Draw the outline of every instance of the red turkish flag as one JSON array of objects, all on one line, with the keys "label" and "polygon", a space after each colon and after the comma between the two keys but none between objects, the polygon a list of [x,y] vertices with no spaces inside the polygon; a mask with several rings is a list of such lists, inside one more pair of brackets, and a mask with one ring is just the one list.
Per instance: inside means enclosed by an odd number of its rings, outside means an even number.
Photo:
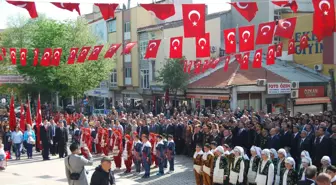
[{"label": "red turkish flag", "polygon": [[77,63],[84,63],[89,52],[91,48],[90,46],[85,46],[83,47],[82,47],[78,57],[77,59]]},{"label": "red turkish flag", "polygon": [[174,37],[170,38],[170,58],[174,59],[177,58],[182,58],[183,42],[183,38],[182,36],[180,37]]},{"label": "red turkish flag", "polygon": [[293,18],[284,19],[280,19],[278,22],[278,24],[275,31],[275,35],[278,36],[285,38],[289,38],[288,39],[292,38],[295,28],[297,20],[297,17],[291,17]]},{"label": "red turkish flag", "polygon": [[334,0],[312,0],[313,5],[314,9],[313,20],[313,33],[317,38],[318,41],[321,41],[324,37],[331,36],[334,30],[335,26],[335,9]]},{"label": "red turkish flag", "polygon": [[207,70],[208,70],[211,64],[211,60],[207,59],[204,61],[204,63],[202,67],[202,71],[203,73]]},{"label": "red turkish flag", "polygon": [[230,55],[226,55],[228,56],[225,56],[225,61],[223,69],[224,72],[227,72],[228,70],[228,68],[230,60]]},{"label": "red turkish flag", "polygon": [[37,48],[34,49],[33,65],[33,66],[37,66],[38,65],[39,57],[39,49]]},{"label": "red turkish flag", "polygon": [[184,60],[184,72],[186,73],[190,73],[193,62],[193,61]]},{"label": "red turkish flag", "polygon": [[71,48],[69,53],[68,60],[67,64],[69,65],[74,64],[74,63],[76,59],[76,58],[79,48]]},{"label": "red turkish flag", "polygon": [[99,46],[94,46],[93,50],[89,56],[88,59],[90,61],[98,60],[99,55],[101,51],[104,46],[105,45],[97,45]]},{"label": "red turkish flag", "polygon": [[117,3],[108,4],[100,3],[95,3],[94,5],[98,6],[98,9],[99,7],[101,13],[104,20],[108,20],[108,19],[116,17],[115,16],[115,12],[116,8],[120,5]]},{"label": "red turkish flag", "polygon": [[210,55],[210,33],[207,33],[201,37],[196,37],[195,42],[196,40],[195,46],[196,44],[196,58],[202,58],[209,57]]},{"label": "red turkish flag", "polygon": [[4,57],[3,58],[2,54],[0,54],[0,61],[2,61]]},{"label": "red turkish flag", "polygon": [[16,48],[10,48],[10,55],[12,63],[12,65],[16,65]]},{"label": "red turkish flag", "polygon": [[62,54],[62,48],[57,48],[55,49],[54,49],[53,53],[53,57],[51,61],[51,66],[59,66]]},{"label": "red turkish flag", "polygon": [[215,69],[220,61],[223,60],[224,57],[220,57],[216,59],[212,59],[212,61],[210,67],[213,69]]},{"label": "red turkish flag", "polygon": [[289,39],[288,44],[288,55],[294,54],[295,52],[295,40],[293,39]]},{"label": "red turkish flag", "polygon": [[250,25],[252,26],[239,27],[239,37],[240,35],[239,44],[239,48],[240,52],[254,50],[254,25]]},{"label": "red turkish flag", "polygon": [[296,0],[273,0],[272,3],[278,6],[283,7],[290,7],[293,12],[296,13],[297,13],[298,7],[297,2],[296,4]]},{"label": "red turkish flag", "polygon": [[113,56],[119,48],[121,45],[122,44],[112,44],[108,50],[105,54],[104,58],[112,58]]},{"label": "red turkish flag", "polygon": [[22,1],[18,1],[6,0],[7,2],[8,3],[21,8],[25,8],[29,13],[31,18],[35,18],[39,16],[38,15],[36,9],[35,2]]},{"label": "red turkish flag", "polygon": [[223,31],[224,35],[225,45],[225,51],[227,54],[236,53],[236,29],[234,28],[230,28],[232,29],[227,29]]},{"label": "red turkish flag", "polygon": [[52,3],[52,4],[61,9],[64,9],[69,11],[72,12],[75,10],[77,11],[79,15],[81,15],[79,5],[79,3]]},{"label": "red turkish flag", "polygon": [[174,4],[140,4],[143,8],[154,13],[157,18],[161,20],[164,20],[174,15],[175,15],[175,8]]},{"label": "red turkish flag", "polygon": [[46,67],[50,65],[52,54],[52,49],[50,48],[46,48],[44,51],[44,53],[41,59],[40,64],[42,66]]},{"label": "red turkish flag", "polygon": [[256,2],[235,2],[233,3],[228,3],[230,4],[245,18],[248,22],[252,21],[254,17],[255,17],[258,10],[258,7]]},{"label": "red turkish flag", "polygon": [[262,66],[262,48],[259,49],[255,51],[254,60],[252,66],[254,68],[261,68]]},{"label": "red turkish flag", "polygon": [[27,58],[27,49],[25,48],[21,48],[20,53],[21,66],[26,66]]},{"label": "red turkish flag", "polygon": [[129,54],[130,53],[132,48],[138,43],[136,42],[130,42],[128,43],[127,43],[124,49],[121,54],[121,55],[123,54],[126,55],[124,54]]},{"label": "red turkish flag", "polygon": [[194,72],[195,74],[199,74],[201,71],[201,64],[202,64],[201,60],[197,60],[195,61],[194,62]]},{"label": "red turkish flag", "polygon": [[300,50],[302,50],[308,47],[309,46],[308,43],[308,34],[305,34],[301,36],[300,41]]},{"label": "red turkish flag", "polygon": [[282,49],[283,51],[282,47],[283,49],[283,43],[281,42],[277,44],[276,47],[276,57],[281,57],[282,55]]},{"label": "red turkish flag", "polygon": [[273,38],[275,26],[276,23],[274,21],[272,22],[268,22],[259,24],[258,29],[258,31],[256,40],[256,44],[271,44],[273,42]]},{"label": "red turkish flag", "polygon": [[6,56],[6,48],[2,47],[1,49],[4,57]]},{"label": "red turkish flag", "polygon": [[275,45],[272,45],[268,47],[267,58],[266,63],[267,65],[271,65],[275,64]]},{"label": "red turkish flag", "polygon": [[240,63],[240,69],[243,70],[248,70],[249,66],[249,58],[250,52],[246,52],[246,54],[245,52],[242,58],[242,61]]},{"label": "red turkish flag", "polygon": [[236,56],[235,57],[236,61],[238,61],[240,63],[242,59],[242,54],[238,53],[234,55]]},{"label": "red turkish flag", "polygon": [[162,40],[150,40],[148,43],[147,50],[146,48],[146,53],[144,57],[146,59],[152,58],[156,58],[157,54],[161,41]]},{"label": "red turkish flag", "polygon": [[184,37],[188,38],[193,37],[200,37],[204,36],[205,32],[205,11],[206,7],[205,4],[182,4],[184,32]]}]

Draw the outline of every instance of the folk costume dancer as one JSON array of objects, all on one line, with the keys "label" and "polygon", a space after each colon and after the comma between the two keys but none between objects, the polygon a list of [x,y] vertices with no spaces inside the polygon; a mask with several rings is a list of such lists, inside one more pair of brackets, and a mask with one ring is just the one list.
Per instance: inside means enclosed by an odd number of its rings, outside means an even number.
[{"label": "folk costume dancer", "polygon": [[299,170],[298,176],[298,180],[304,180],[306,179],[305,176],[306,169],[311,165],[311,159],[307,157],[303,157],[302,159],[301,157],[301,166],[302,166]]},{"label": "folk costume dancer", "polygon": [[274,166],[274,181],[275,183],[275,179],[277,172],[277,166],[279,162],[279,160],[278,155],[276,150],[272,148],[271,150],[270,148],[270,154],[272,162]]},{"label": "folk costume dancer", "polygon": [[223,185],[226,180],[228,179],[229,173],[229,166],[228,161],[224,154],[224,149],[222,146],[218,146],[214,151],[215,155],[214,161],[213,180],[213,185]]},{"label": "folk costume dancer", "polygon": [[169,163],[169,172],[167,173],[171,173],[174,172],[174,166],[175,150],[175,143],[173,139],[173,136],[172,135],[168,135],[167,153],[167,159]]},{"label": "folk costume dancer", "polygon": [[113,132],[112,141],[112,152],[115,163],[117,169],[120,169],[121,167],[122,159],[121,155],[122,156],[123,147],[122,146],[122,136],[120,132],[121,131],[116,130]]},{"label": "folk costume dancer", "polygon": [[123,173],[129,173],[131,172],[132,162],[133,157],[132,154],[133,141],[131,139],[130,135],[126,134],[125,137],[125,143],[124,150],[122,155],[124,160],[124,163],[126,167],[126,171]]},{"label": "folk costume dancer", "polygon": [[151,146],[154,146],[151,148],[151,153],[152,159],[151,163],[152,161],[151,165],[153,165],[155,162],[155,167],[157,167],[156,156],[155,151],[156,153],[155,149],[156,151],[156,147],[153,147],[156,146],[156,134],[154,133],[150,133],[149,135],[150,139],[149,137],[150,140],[149,140],[151,144]]},{"label": "folk costume dancer", "polygon": [[331,160],[329,156],[323,156],[320,162],[321,162],[321,166],[319,170],[319,173],[327,173],[327,169],[331,164]]},{"label": "folk costume dancer", "polygon": [[157,136],[157,141],[155,147],[156,160],[158,161],[159,172],[156,174],[159,176],[164,175],[164,169],[163,165],[164,155],[164,144],[162,140],[162,136],[158,135]]},{"label": "folk costume dancer", "polygon": [[258,169],[258,171],[256,179],[256,184],[259,185],[272,185],[274,181],[274,166],[271,160],[270,153],[272,152],[268,149],[264,149],[261,153],[261,160]]},{"label": "folk costume dancer", "polygon": [[261,158],[260,159],[261,153],[261,149],[259,147],[253,146],[252,146],[250,150],[251,156],[249,167],[248,173],[247,176],[247,180],[249,184],[250,185],[256,184],[256,182],[255,182],[257,174],[258,166],[260,162]]},{"label": "folk costume dancer", "polygon": [[142,147],[143,145],[139,138],[140,137],[136,134],[133,134],[134,141],[133,144],[133,161],[135,165],[136,173],[139,174],[141,170],[141,166],[142,160],[141,162]]},{"label": "folk costume dancer", "polygon": [[163,161],[164,168],[167,168],[167,165],[168,161],[166,155],[167,157],[167,148],[168,142],[166,138],[167,138],[167,135],[165,134],[163,134],[163,138],[164,148],[164,154],[165,152],[164,159],[164,163]]},{"label": "folk costume dancer", "polygon": [[97,129],[97,134],[95,139],[97,154],[101,154],[102,153],[101,142],[103,135],[103,129],[104,128],[100,127],[98,128]]},{"label": "folk costume dancer", "polygon": [[285,160],[287,156],[287,153],[285,149],[282,148],[278,150],[278,160],[279,158],[277,165],[275,166],[276,170],[275,169],[276,173],[275,180],[275,185],[282,185],[282,176],[285,170]]},{"label": "folk costume dancer", "polygon": [[151,156],[151,147],[152,147],[149,141],[148,140],[148,136],[144,135],[142,137],[143,146],[142,147],[142,163],[145,170],[145,172],[144,176],[141,177],[144,178],[149,178],[150,176],[150,172]]},{"label": "folk costume dancer", "polygon": [[204,185],[212,185],[213,166],[214,164],[214,156],[212,152],[209,150],[211,149],[210,144],[206,143],[204,147],[204,152],[202,157],[202,161],[203,167],[202,165],[203,177],[203,181]]},{"label": "folk costume dancer", "polygon": [[298,175],[296,171],[294,170],[295,168],[295,160],[291,157],[287,157],[285,160],[285,170],[281,179],[282,179],[282,184],[280,185],[296,185],[298,181]]},{"label": "folk costume dancer", "polygon": [[102,151],[105,156],[108,156],[109,152],[109,148],[108,143],[109,139],[108,135],[108,131],[109,130],[105,129],[104,130],[101,142],[101,147]]},{"label": "folk costume dancer", "polygon": [[193,156],[193,161],[194,165],[193,165],[196,182],[196,185],[203,185],[202,167],[203,163],[202,165],[202,159],[203,153],[202,148],[198,143],[196,146],[195,152]]},{"label": "folk costume dancer", "polygon": [[236,146],[233,151],[235,156],[234,163],[231,169],[229,179],[229,183],[233,185],[242,184],[244,180],[244,176],[245,166],[243,155],[244,157],[244,150],[242,147],[238,146]]}]

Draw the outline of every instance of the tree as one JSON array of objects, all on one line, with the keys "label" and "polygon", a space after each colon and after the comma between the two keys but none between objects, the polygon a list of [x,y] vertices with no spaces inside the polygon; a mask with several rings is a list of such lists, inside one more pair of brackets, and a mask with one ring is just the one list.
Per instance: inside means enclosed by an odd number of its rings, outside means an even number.
[{"label": "tree", "polygon": [[[64,21],[62,22],[45,18],[43,15],[36,19],[27,19],[19,18],[12,20],[8,28],[2,34],[2,46],[9,48],[17,48],[17,51],[21,48],[28,48],[27,66],[21,66],[19,52],[17,52],[17,62],[16,70],[22,75],[30,78],[32,82],[30,86],[25,86],[27,91],[46,92],[58,92],[62,97],[77,96],[81,96],[86,91],[95,88],[102,80],[106,80],[113,67],[113,62],[109,59],[103,59],[104,49],[101,53],[98,61],[87,61],[82,64],[67,65],[67,61],[70,48],[75,47],[80,48],[83,46],[93,46],[97,44],[97,39],[93,34],[90,27],[85,20],[80,18],[74,21]],[[35,47],[39,49],[39,58],[41,59],[45,48],[62,48],[63,52],[61,59],[60,66],[56,67],[52,67],[32,66],[34,51]]]},{"label": "tree", "polygon": [[166,59],[166,61],[163,67],[159,72],[159,77],[158,75],[157,81],[162,83],[166,91],[167,89],[174,94],[174,99],[175,101],[178,91],[183,91],[187,88],[189,76],[189,74],[184,72],[184,65],[182,61],[184,60],[182,59]]}]

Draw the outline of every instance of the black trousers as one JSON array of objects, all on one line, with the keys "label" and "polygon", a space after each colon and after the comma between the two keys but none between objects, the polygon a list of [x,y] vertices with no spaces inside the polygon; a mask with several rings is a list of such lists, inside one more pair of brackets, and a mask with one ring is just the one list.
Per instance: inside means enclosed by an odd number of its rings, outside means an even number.
[{"label": "black trousers", "polygon": [[42,156],[44,160],[50,159],[49,158],[49,152],[50,146],[51,144],[47,142],[48,143],[42,143],[42,148],[43,146],[42,152]]},{"label": "black trousers", "polygon": [[51,147],[50,148],[50,152],[52,155],[56,155],[58,152],[58,148],[57,144],[56,139],[57,138],[53,137],[53,143]]},{"label": "black trousers", "polygon": [[58,153],[60,158],[66,157],[68,155],[67,152],[67,144],[65,143],[58,143]]}]

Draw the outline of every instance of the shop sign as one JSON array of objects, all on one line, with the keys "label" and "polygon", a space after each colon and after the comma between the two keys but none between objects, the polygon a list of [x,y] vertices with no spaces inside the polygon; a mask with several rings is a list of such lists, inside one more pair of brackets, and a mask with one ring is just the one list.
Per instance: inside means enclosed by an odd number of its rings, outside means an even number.
[{"label": "shop sign", "polygon": [[187,98],[202,99],[217,100],[228,100],[230,99],[229,96],[224,96],[208,95],[201,95],[195,94],[197,95],[187,95]]},{"label": "shop sign", "polygon": [[291,92],[291,84],[289,83],[268,83],[267,87],[268,93],[269,94],[290,94]]},{"label": "shop sign", "polygon": [[325,95],[324,89],[325,90],[324,86],[310,86],[308,87],[300,87],[299,90],[299,98],[307,98],[324,97]]}]

